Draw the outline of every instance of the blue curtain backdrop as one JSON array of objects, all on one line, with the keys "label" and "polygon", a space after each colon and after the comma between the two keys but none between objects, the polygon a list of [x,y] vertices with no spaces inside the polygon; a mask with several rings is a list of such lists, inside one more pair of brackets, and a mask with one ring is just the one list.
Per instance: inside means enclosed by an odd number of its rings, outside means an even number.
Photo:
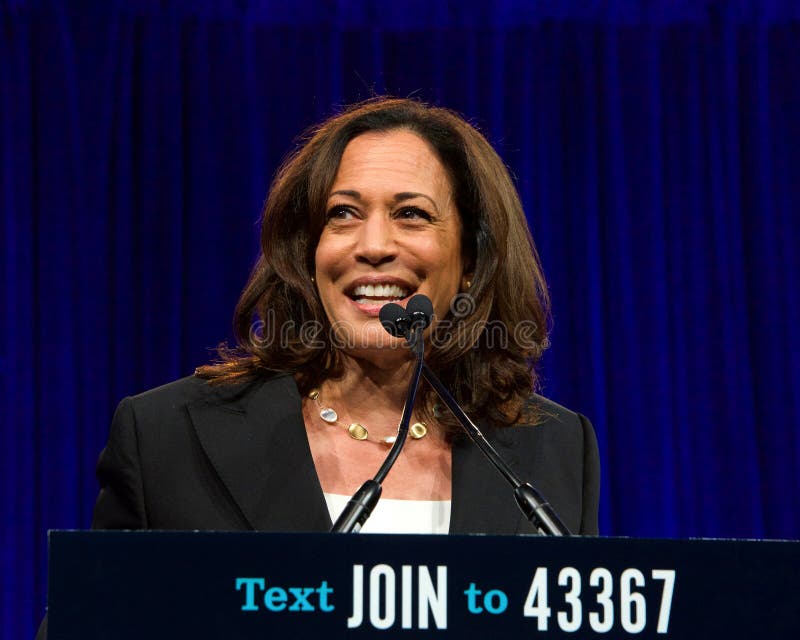
[{"label": "blue curtain backdrop", "polygon": [[544,367],[546,395],[590,416],[599,434],[603,466],[601,529],[606,535],[800,537],[800,284],[800,9],[796,2],[526,2],[506,0],[385,2],[127,1],[55,3],[17,0],[0,2],[0,172],[1,382],[2,636],[29,638],[44,609],[46,529],[88,527],[96,489],[93,468],[118,399],[190,373],[229,332],[233,307],[256,253],[256,220],[272,173],[298,132],[346,103],[380,93],[412,95],[459,110],[484,131],[514,172],[552,289],[555,327]]}]

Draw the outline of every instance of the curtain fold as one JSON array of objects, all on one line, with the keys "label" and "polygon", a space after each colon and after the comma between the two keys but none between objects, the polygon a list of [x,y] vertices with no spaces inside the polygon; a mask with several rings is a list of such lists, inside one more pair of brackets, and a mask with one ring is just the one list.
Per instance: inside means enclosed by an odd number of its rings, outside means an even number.
[{"label": "curtain fold", "polygon": [[46,529],[88,527],[97,488],[92,471],[118,400],[192,372],[230,332],[232,310],[257,253],[256,222],[273,173],[299,133],[344,104],[380,93],[411,95],[458,110],[485,132],[514,173],[554,297],[552,345],[542,364],[545,395],[589,416],[598,430],[603,468],[601,531],[609,535],[799,538],[800,534],[800,257],[800,6],[791,2],[433,2],[109,2],[0,2],[0,268],[3,308],[0,318],[0,383],[3,636],[30,637],[44,609]]}]

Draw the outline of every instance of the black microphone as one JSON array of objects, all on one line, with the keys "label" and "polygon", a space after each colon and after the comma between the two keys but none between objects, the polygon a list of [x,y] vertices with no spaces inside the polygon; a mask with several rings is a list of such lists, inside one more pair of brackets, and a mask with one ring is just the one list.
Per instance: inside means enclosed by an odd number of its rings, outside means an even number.
[{"label": "black microphone", "polygon": [[[413,327],[415,333],[409,339],[409,345],[414,351],[422,365],[422,374],[445,403],[464,428],[471,439],[513,488],[516,501],[523,513],[542,535],[567,536],[571,534],[552,507],[530,483],[523,482],[507,464],[463,410],[447,389],[423,360],[422,351],[417,349],[413,339],[417,333],[421,339],[422,333],[431,321],[433,310],[431,301],[421,293],[410,299],[406,309],[407,317],[401,317],[395,308],[387,310],[384,323],[383,308],[381,312],[382,325],[394,336],[404,332],[407,336]],[[392,306],[402,310],[400,305],[385,305]]]},{"label": "black microphone", "polygon": [[380,309],[379,318],[382,325],[388,333],[395,337],[404,337],[411,325],[411,321],[405,309],[397,303],[387,303]]},{"label": "black microphone", "polygon": [[432,303],[428,297],[422,294],[417,294],[410,298],[405,309],[397,303],[388,303],[381,308],[379,314],[380,322],[387,332],[396,337],[409,337],[410,332],[416,329],[425,330],[430,324],[434,313]]},{"label": "black microphone", "polygon": [[433,315],[433,307],[430,299],[426,296],[418,293],[407,302],[406,311],[410,326],[410,331],[407,339],[412,350],[419,358],[423,358],[423,352],[422,335],[425,329],[430,325]]},{"label": "black microphone", "polygon": [[381,323],[387,332],[396,337],[406,337],[411,348],[416,353],[418,341],[417,337],[430,325],[433,315],[433,305],[428,297],[420,293],[410,298],[405,309],[397,303],[388,303],[381,308],[379,315]]},{"label": "black microphone", "polygon": [[410,299],[406,307],[406,314],[410,319],[411,329],[419,327],[424,330],[430,325],[434,312],[431,300],[426,296],[422,294],[417,294]]},{"label": "black microphone", "polygon": [[[342,533],[359,532],[379,501],[382,491],[382,482],[397,459],[405,443],[422,371],[424,347],[422,333],[430,322],[430,316],[426,319],[418,314],[413,320],[404,308],[394,303],[390,303],[381,308],[379,316],[381,323],[388,332],[397,337],[406,337],[414,341],[416,360],[414,369],[409,385],[400,423],[395,441],[383,464],[373,479],[367,480],[352,497],[332,527],[331,532]],[[413,306],[412,311],[424,315],[426,308],[423,301],[419,308]],[[413,297],[408,304],[412,305]]]}]

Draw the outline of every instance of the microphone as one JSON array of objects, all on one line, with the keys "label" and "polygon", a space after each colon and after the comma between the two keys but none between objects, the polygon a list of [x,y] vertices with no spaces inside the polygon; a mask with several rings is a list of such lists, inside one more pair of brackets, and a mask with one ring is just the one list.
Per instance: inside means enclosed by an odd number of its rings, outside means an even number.
[{"label": "microphone", "polygon": [[[422,371],[424,346],[422,333],[429,323],[432,310],[430,300],[412,303],[417,296],[413,296],[408,304],[416,315],[412,318],[407,311],[397,304],[390,303],[381,308],[379,316],[381,323],[388,332],[397,337],[404,337],[410,335],[409,342],[416,356],[415,367],[410,381],[396,438],[388,455],[373,479],[367,480],[352,497],[332,527],[331,532],[338,533],[359,532],[379,501],[382,491],[382,482],[397,459],[405,443]],[[425,315],[429,306],[431,312]]]},{"label": "microphone", "polygon": [[405,309],[397,303],[388,303],[381,308],[379,315],[381,323],[387,332],[396,337],[405,337],[412,350],[418,357],[422,357],[422,333],[430,325],[433,315],[433,306],[428,296],[418,294],[409,299]]},{"label": "microphone", "polygon": [[426,296],[422,294],[417,294],[410,299],[406,307],[406,315],[410,318],[411,328],[419,327],[423,330],[430,325],[434,312],[431,300]]},{"label": "microphone", "polygon": [[423,352],[422,335],[425,329],[430,325],[433,315],[433,306],[428,296],[419,294],[412,297],[407,304],[406,311],[410,326],[411,334],[408,339],[411,349],[419,358],[423,358]]},{"label": "microphone", "polygon": [[396,303],[387,303],[379,310],[379,318],[382,325],[386,331],[395,337],[404,337],[409,328],[411,323],[406,311],[403,307]]},{"label": "microphone", "polygon": [[[406,335],[414,328],[414,334],[409,338],[409,345],[415,353],[421,365],[423,375],[461,424],[471,439],[513,488],[516,501],[523,513],[542,535],[559,536],[571,535],[569,530],[560,519],[553,508],[530,483],[523,482],[507,464],[463,410],[447,389],[423,360],[422,350],[417,348],[414,340],[418,334],[421,343],[422,332],[429,325],[433,312],[432,302],[421,293],[410,299],[405,311],[407,315],[401,315],[402,307],[393,303],[385,305],[380,311],[381,322],[388,332],[395,336]],[[385,307],[392,307],[384,313]]]},{"label": "microphone", "polygon": [[405,309],[397,303],[388,303],[381,307],[379,314],[380,322],[387,332],[396,337],[408,337],[409,332],[420,327],[421,331],[429,326],[433,316],[433,305],[429,298],[421,293],[410,298]]}]

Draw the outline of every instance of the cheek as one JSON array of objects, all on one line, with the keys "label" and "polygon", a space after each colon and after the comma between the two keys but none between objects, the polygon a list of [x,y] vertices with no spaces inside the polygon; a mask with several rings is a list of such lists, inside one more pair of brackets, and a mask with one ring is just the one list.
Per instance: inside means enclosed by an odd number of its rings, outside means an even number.
[{"label": "cheek", "polygon": [[336,242],[334,238],[327,237],[323,234],[317,246],[315,253],[315,269],[318,280],[321,278],[334,279],[344,270],[346,266],[343,258],[347,255],[346,248],[340,243]]},{"label": "cheek", "polygon": [[428,263],[435,266],[438,278],[442,281],[442,284],[449,284],[454,281],[459,283],[462,273],[462,259],[459,245],[455,245],[451,242],[436,242],[426,249],[424,254]]},{"label": "cheek", "polygon": [[452,264],[459,259],[459,247],[455,246],[452,240],[443,234],[432,234],[412,235],[404,240],[404,248],[407,253],[415,257],[417,261],[428,265],[432,268],[442,268]]},{"label": "cheek", "polygon": [[461,257],[457,252],[437,246],[435,251],[419,254],[421,263],[427,266],[425,277],[426,283],[425,287],[434,304],[438,317],[444,317],[453,297],[459,293],[462,275],[462,262]]}]

